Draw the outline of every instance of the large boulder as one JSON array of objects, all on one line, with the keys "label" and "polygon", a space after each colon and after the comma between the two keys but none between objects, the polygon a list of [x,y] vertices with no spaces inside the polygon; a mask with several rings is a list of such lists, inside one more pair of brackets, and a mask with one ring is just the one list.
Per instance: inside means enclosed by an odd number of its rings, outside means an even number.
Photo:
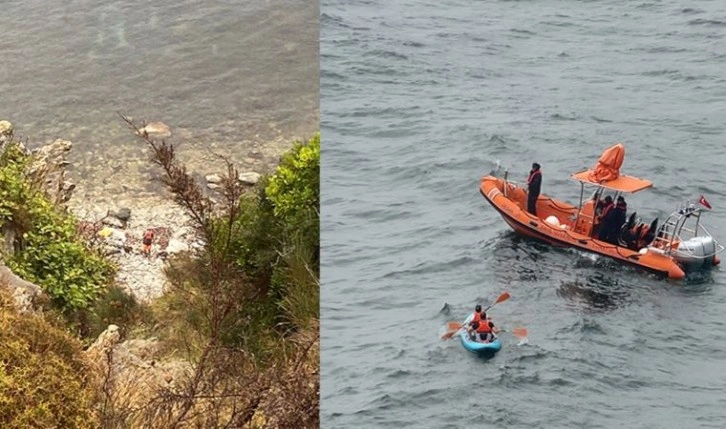
[{"label": "large boulder", "polygon": [[12,139],[13,131],[13,125],[9,122],[5,120],[0,120],[0,148],[2,148],[4,144],[8,142]]},{"label": "large boulder", "polygon": [[111,211],[109,210],[108,214],[115,217],[120,220],[124,222],[128,222],[131,216],[131,209],[127,207],[123,207],[116,211]]},{"label": "large boulder", "polygon": [[[90,380],[99,389],[110,392],[109,401],[123,409],[131,410],[135,409],[140,410],[148,406],[151,400],[170,390],[177,390],[193,375],[193,368],[185,361],[165,358],[163,362],[159,361],[160,350],[158,342],[154,339],[121,341],[119,326],[110,325],[84,353],[91,365]],[[131,414],[128,418],[132,427],[142,427],[141,422],[134,420],[143,418],[145,412]]]},{"label": "large boulder", "polygon": [[21,312],[31,312],[36,310],[38,305],[45,296],[40,287],[19,277],[15,274],[6,266],[0,262],[0,286],[8,289],[14,297],[16,305]]},{"label": "large boulder", "polygon": [[[53,203],[64,204],[70,199],[75,186],[70,180],[65,178],[65,168],[69,163],[67,159],[72,146],[70,141],[58,139],[51,143],[29,152],[23,142],[18,142],[19,148],[32,156],[32,161],[28,171],[30,178],[43,184],[43,188]],[[0,119],[0,149],[13,139],[13,127],[11,123]]]},{"label": "large boulder", "polygon": [[71,198],[75,185],[65,177],[65,168],[69,163],[67,159],[69,153],[72,148],[72,143],[66,140],[58,139],[49,144],[32,151],[32,162],[28,171],[30,175],[43,184],[43,189],[53,203],[60,204],[64,204]]}]

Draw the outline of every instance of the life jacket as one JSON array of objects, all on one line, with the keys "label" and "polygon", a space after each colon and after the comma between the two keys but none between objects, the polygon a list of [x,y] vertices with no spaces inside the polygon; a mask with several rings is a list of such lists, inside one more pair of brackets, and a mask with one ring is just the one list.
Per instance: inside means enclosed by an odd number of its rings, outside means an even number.
[{"label": "life jacket", "polygon": [[611,202],[609,203],[607,203],[603,208],[601,214],[601,218],[604,219],[610,211],[614,206],[615,205]]},{"label": "life jacket", "polygon": [[527,180],[527,185],[531,184],[536,175],[541,175],[541,170],[537,170],[531,172]]},{"label": "life jacket", "polygon": [[637,247],[639,249],[645,246],[646,237],[649,231],[650,227],[647,225],[641,224],[643,227],[640,232],[640,233],[636,239]]},{"label": "life jacket", "polygon": [[473,314],[472,322],[477,322],[481,320],[481,313],[475,311]]},{"label": "life jacket", "polygon": [[148,230],[144,233],[143,240],[143,244],[148,245],[150,245],[151,244],[154,237],[154,233],[152,230]]},{"label": "life jacket", "polygon": [[481,320],[483,321],[479,321],[479,325],[477,329],[476,330],[477,333],[489,333],[492,331],[490,326],[490,322],[487,320]]}]

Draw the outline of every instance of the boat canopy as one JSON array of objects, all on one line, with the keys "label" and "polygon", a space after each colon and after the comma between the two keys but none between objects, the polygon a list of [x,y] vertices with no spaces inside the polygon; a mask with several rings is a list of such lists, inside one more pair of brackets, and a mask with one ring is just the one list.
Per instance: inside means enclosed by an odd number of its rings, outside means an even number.
[{"label": "boat canopy", "polygon": [[611,190],[630,193],[634,193],[652,187],[652,182],[644,179],[637,178],[637,177],[619,174],[617,178],[610,180],[596,181],[592,180],[593,176],[593,169],[589,169],[581,172],[575,173],[571,176],[574,179],[586,184],[589,184],[606,188]]},{"label": "boat canopy", "polygon": [[603,151],[595,166],[591,169],[576,173],[570,176],[584,184],[589,184],[620,192],[634,193],[653,186],[651,181],[621,174],[619,170],[623,163],[625,153],[625,149],[623,143],[618,143]]}]

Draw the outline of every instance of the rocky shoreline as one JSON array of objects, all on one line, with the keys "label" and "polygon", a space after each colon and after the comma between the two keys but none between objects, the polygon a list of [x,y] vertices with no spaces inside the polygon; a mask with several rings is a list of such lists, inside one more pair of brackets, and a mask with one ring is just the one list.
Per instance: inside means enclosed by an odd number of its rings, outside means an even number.
[{"label": "rocky shoreline", "polygon": [[[167,257],[172,254],[190,250],[200,245],[184,211],[174,203],[164,189],[157,183],[155,191],[149,176],[156,174],[147,160],[147,169],[137,166],[137,175],[115,177],[118,172],[103,165],[96,165],[97,173],[102,175],[105,167],[106,178],[97,176],[74,183],[68,176],[69,157],[73,146],[70,141],[59,139],[31,151],[34,161],[31,170],[43,172],[45,179],[45,190],[54,201],[64,205],[81,220],[81,232],[86,239],[95,241],[101,245],[105,252],[119,267],[116,282],[135,296],[139,301],[148,302],[163,295],[166,285],[164,270]],[[262,175],[271,171],[282,153],[289,148],[289,141],[285,147],[280,141],[276,141],[263,150],[252,147],[250,154],[265,153],[258,158],[242,157],[242,165],[255,164],[256,170],[245,170],[238,176],[241,183],[253,186]],[[223,164],[217,157],[214,164],[196,162],[189,166],[190,172],[200,179],[212,197],[218,188]],[[167,138],[172,134],[170,128],[161,122],[147,124],[147,130],[152,137]],[[143,254],[141,250],[142,236],[147,229],[154,229],[155,235],[150,256]],[[0,121],[0,143],[9,140],[14,128],[8,121]],[[208,159],[211,153],[207,151],[199,158]],[[211,171],[210,165],[215,165],[219,171]],[[198,170],[202,165],[206,165],[206,171]],[[234,160],[229,153],[221,154]]]},{"label": "rocky shoreline", "polygon": [[[99,246],[117,265],[116,284],[126,289],[139,301],[147,303],[162,296],[168,286],[164,272],[169,256],[179,252],[192,251],[202,245],[189,222],[189,217],[159,184],[154,190],[149,177],[161,174],[146,160],[147,167],[142,168],[140,161],[135,168],[138,174],[128,174],[99,161],[94,167],[98,176],[71,179],[69,155],[74,147],[70,141],[58,139],[50,143],[28,152],[32,155],[31,180],[39,180],[51,200],[65,207],[79,219],[79,233],[85,239]],[[149,401],[166,392],[184,392],[187,382],[194,374],[195,367],[184,354],[170,353],[159,340],[143,332],[122,339],[121,327],[111,324],[83,352],[89,365],[86,377],[112,401],[119,401],[128,409],[140,409],[149,406]],[[254,148],[251,153],[265,153],[259,158],[235,157],[225,154],[241,170],[238,179],[243,185],[254,186],[262,175],[273,171],[281,155],[291,147],[289,139],[284,145],[279,140],[263,150]],[[8,284],[20,311],[33,312],[42,307],[46,296],[38,286],[22,279],[2,264],[0,258],[0,284]],[[184,156],[180,160],[214,199],[226,166],[216,155],[207,151],[198,157],[215,162],[187,163]],[[264,420],[266,409],[275,409],[274,394],[253,408],[254,416]],[[0,147],[12,140],[13,128],[9,122],[0,120]],[[142,237],[149,228],[155,232],[151,252],[148,256],[142,252]],[[6,245],[15,241],[11,231],[0,231]],[[154,129],[168,136],[169,128],[156,124]]]}]

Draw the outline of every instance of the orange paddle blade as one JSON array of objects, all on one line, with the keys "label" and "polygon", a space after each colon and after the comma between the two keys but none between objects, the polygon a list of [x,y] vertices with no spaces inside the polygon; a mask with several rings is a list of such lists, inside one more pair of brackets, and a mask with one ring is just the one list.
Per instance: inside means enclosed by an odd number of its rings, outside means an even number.
[{"label": "orange paddle blade", "polygon": [[451,331],[447,332],[440,337],[444,340],[447,340],[451,338],[459,330],[454,330],[456,331]]},{"label": "orange paddle blade", "polygon": [[498,303],[502,302],[510,298],[510,296],[509,292],[504,292],[499,296],[495,302],[495,304]]},{"label": "orange paddle blade", "polygon": [[447,323],[447,327],[451,332],[451,330],[455,331],[461,328],[462,326],[462,324],[458,322],[452,322],[454,321]]},{"label": "orange paddle blade", "polygon": [[462,328],[462,324],[458,322],[452,322],[454,321],[447,323],[448,332],[447,332],[440,337],[445,340],[450,338],[455,334]]},{"label": "orange paddle blade", "polygon": [[513,335],[520,338],[526,338],[528,334],[527,329],[522,327],[517,327],[519,328],[514,328],[512,331]]},{"label": "orange paddle blade", "polygon": [[511,294],[510,296],[509,292],[504,292],[497,298],[495,302],[494,302],[485,309],[484,311],[487,311],[495,305],[501,302],[505,301],[510,298]]}]

